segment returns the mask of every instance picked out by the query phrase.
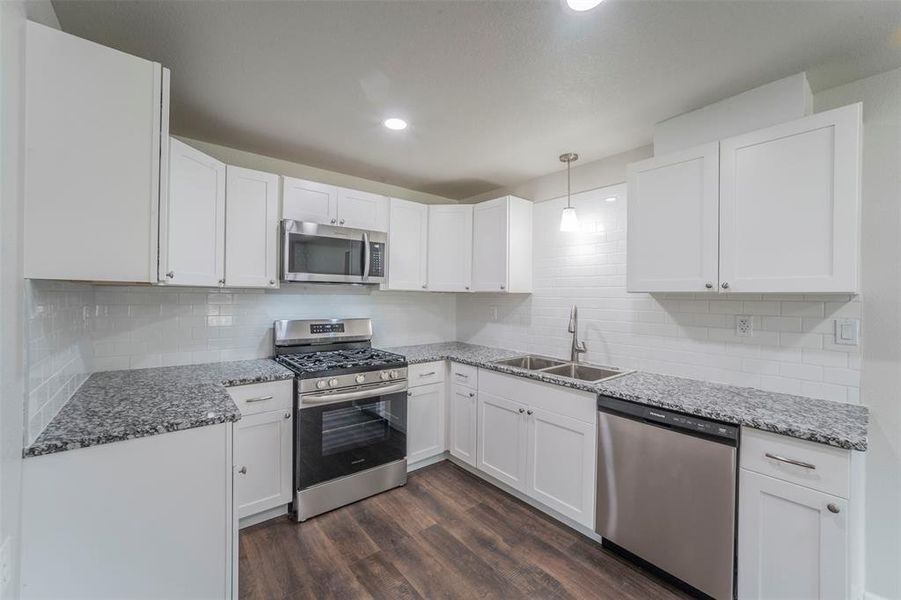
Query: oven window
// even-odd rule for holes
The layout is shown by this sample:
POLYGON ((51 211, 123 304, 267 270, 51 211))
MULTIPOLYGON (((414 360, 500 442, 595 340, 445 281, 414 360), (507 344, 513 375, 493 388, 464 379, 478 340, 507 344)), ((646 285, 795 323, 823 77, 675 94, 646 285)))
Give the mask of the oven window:
POLYGON ((363 244, 362 240, 341 239, 291 233, 290 238, 289 259, 289 272, 331 275, 363 275, 363 244))
POLYGON ((303 488, 402 459, 406 456, 407 397, 405 391, 363 399, 301 408, 298 412, 295 463, 298 490, 303 488))

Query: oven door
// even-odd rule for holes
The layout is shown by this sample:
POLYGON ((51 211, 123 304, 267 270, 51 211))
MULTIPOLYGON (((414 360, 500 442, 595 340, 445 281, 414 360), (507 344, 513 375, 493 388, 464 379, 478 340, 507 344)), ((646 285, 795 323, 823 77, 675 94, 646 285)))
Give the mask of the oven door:
POLYGON ((385 254, 387 237, 384 233, 289 220, 283 220, 282 225, 283 253, 282 260, 282 280, 289 281, 355 283, 370 283, 375 284, 384 282, 385 254))
POLYGON ((381 389, 333 393, 315 393, 302 395, 298 412, 295 463, 296 489, 302 490, 320 483, 406 458, 407 399, 406 384, 387 386, 391 391, 381 389), (352 399, 335 401, 334 397, 348 396, 352 394, 359 396, 352 399))

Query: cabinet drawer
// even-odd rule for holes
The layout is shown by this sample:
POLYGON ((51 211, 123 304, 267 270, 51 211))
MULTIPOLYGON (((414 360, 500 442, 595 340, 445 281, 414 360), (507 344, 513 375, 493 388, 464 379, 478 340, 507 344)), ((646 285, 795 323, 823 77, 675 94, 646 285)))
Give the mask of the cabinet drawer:
POLYGON ((247 415, 276 410, 292 410, 293 380, 286 380, 273 382, 258 383, 226 388, 228 392, 243 415, 247 415))
POLYGON ((742 432, 740 458, 740 466, 745 469, 844 498, 849 498, 850 451, 834 447, 743 427, 742 432), (793 464, 786 461, 795 461, 804 465, 793 464))
POLYGON ((597 394, 530 379, 482 369, 479 378, 479 392, 486 392, 504 398, 513 399, 527 405, 532 409, 546 410, 551 413, 572 418, 592 425, 596 422, 597 410, 597 394))
POLYGON ((461 385, 473 388, 477 388, 478 382, 478 369, 472 366, 459 363, 451 362, 450 373, 451 381, 455 384, 461 385))
POLYGON ((445 379, 445 361, 436 361, 434 362, 410 365, 408 368, 408 384, 410 388, 425 385, 443 382, 445 379))

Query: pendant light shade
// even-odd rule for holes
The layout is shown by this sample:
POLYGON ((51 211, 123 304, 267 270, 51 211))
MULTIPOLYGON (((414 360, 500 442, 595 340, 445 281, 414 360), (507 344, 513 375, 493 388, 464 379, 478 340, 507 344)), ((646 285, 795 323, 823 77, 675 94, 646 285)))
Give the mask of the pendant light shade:
POLYGON ((577 214, 575 209, 571 204, 571 163, 579 158, 577 153, 567 153, 559 156, 559 161, 567 163, 567 207, 563 209, 561 216, 560 227, 560 232, 575 232, 579 230, 579 223, 577 214))

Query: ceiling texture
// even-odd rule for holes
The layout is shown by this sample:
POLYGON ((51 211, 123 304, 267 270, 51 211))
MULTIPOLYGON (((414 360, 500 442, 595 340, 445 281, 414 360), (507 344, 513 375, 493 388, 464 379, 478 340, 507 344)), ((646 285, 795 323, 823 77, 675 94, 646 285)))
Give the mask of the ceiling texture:
POLYGON ((55 0, 53 4, 64 31, 162 63, 171 69, 171 129, 181 135, 452 198, 461 199, 562 169, 556 157, 563 152, 579 152, 584 163, 650 143, 653 123, 805 69, 815 91, 901 65, 901 1, 654 1, 608 0, 589 13, 575 14, 563 9, 557 0, 292 1, 55 0), (405 132, 390 132, 380 124, 386 116, 401 116, 411 123, 405 132))

